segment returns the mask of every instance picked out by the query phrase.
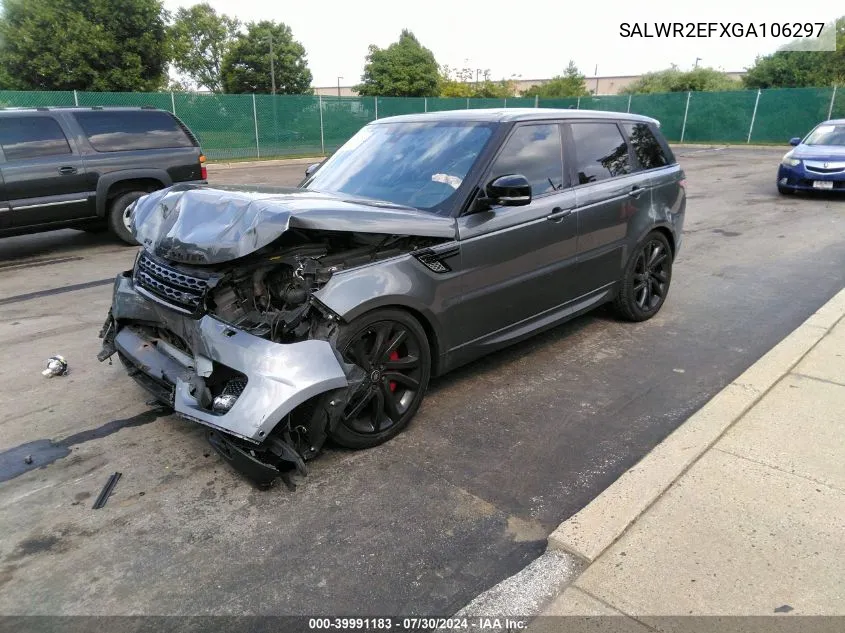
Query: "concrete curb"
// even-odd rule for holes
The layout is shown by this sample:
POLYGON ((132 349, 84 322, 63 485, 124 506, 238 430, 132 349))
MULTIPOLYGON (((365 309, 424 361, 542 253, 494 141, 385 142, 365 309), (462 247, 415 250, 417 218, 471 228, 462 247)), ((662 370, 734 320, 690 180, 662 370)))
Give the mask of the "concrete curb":
POLYGON ((252 160, 248 161, 240 161, 226 162, 224 161, 207 163, 208 169, 212 171, 220 169, 225 169, 254 166, 291 165, 309 165, 313 163, 322 161, 324 156, 314 156, 312 157, 303 157, 283 159, 252 160))
POLYGON ((744 414, 809 352, 845 314, 845 290, 842 290, 783 340, 707 403, 640 461, 579 512, 563 523, 549 536, 548 550, 567 552, 589 563, 595 560, 609 547, 702 455, 744 414))
POLYGON ((582 510, 560 525, 549 537, 546 552, 524 569, 481 594, 457 613, 456 617, 490 616, 532 618, 540 614, 548 602, 574 581, 586 568, 623 535, 626 530, 737 421, 812 350, 845 315, 845 289, 843 289, 735 380, 727 386, 582 510))

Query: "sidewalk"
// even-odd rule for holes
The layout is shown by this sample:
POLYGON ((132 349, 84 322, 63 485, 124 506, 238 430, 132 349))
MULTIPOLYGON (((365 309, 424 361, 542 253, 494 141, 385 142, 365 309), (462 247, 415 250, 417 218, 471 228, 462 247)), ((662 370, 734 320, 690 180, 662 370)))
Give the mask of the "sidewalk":
MULTIPOLYGON (((477 615, 490 608, 524 616, 624 616, 597 621, 630 631, 673 628, 664 616, 704 616, 845 615, 845 289, 713 399, 591 503, 560 526, 549 538, 548 550, 536 563, 567 569, 545 585, 548 594, 528 600, 513 597, 513 586, 531 587, 532 569, 513 577, 509 597, 503 601, 496 587, 462 611, 477 615)), ((532 633, 559 630, 566 625, 559 618, 539 617, 527 627, 532 633)))

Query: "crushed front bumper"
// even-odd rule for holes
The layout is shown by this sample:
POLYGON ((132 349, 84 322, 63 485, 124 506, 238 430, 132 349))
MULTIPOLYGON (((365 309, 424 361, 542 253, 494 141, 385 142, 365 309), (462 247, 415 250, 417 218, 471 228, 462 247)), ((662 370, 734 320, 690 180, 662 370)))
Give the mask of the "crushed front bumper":
POLYGON ((277 344, 233 327, 209 315, 196 319, 170 309, 137 293, 130 272, 117 275, 114 286, 112 307, 102 333, 103 345, 99 358, 103 360, 118 352, 133 377, 159 399, 167 398, 176 413, 188 419, 256 444, 262 443, 279 423, 299 405, 319 394, 349 386, 340 358, 329 341, 307 340, 290 344, 277 344), (247 381, 232 408, 222 414, 211 409, 205 380, 221 367, 226 371, 242 374, 247 381), (154 334, 155 328, 169 332, 185 344, 180 349, 154 334))

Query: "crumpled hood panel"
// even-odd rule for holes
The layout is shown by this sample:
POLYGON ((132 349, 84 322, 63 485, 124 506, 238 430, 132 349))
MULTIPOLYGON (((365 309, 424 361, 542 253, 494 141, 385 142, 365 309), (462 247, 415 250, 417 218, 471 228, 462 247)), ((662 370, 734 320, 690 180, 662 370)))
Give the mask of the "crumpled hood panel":
POLYGON ((183 184, 154 192, 138 200, 134 208, 132 230, 137 241, 159 256, 176 262, 196 264, 217 264, 245 256, 271 243, 290 228, 455 238, 455 220, 404 207, 396 207, 376 202, 369 204, 316 192, 297 189, 273 189, 230 187, 215 187, 183 184))

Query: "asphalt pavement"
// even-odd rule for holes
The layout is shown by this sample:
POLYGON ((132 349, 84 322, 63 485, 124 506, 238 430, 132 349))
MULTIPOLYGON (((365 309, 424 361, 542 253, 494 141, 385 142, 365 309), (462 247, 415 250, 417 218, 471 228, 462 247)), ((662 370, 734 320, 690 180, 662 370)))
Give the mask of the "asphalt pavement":
MULTIPOLYGON (((311 464, 311 474, 292 491, 283 486, 259 492, 227 468, 205 442, 201 428, 145 406, 146 397, 118 365, 98 364, 98 331, 110 304, 108 278, 131 265, 135 252, 104 236, 65 231, 0 240, 0 532, 0 614, 450 614, 543 553, 549 533, 590 501, 713 396, 841 289, 845 259, 845 201, 831 197, 778 196, 773 181, 781 149, 677 150, 687 174, 689 196, 685 234, 668 301, 658 316, 643 324, 621 323, 603 309, 437 379, 410 429, 386 445, 363 453, 331 449, 311 464), (45 379, 39 374, 47 357, 61 352, 72 366, 68 377, 45 379), (90 508, 110 473, 124 473, 105 509, 90 508)), ((211 167, 210 182, 294 185, 301 179, 304 164, 211 167)))

